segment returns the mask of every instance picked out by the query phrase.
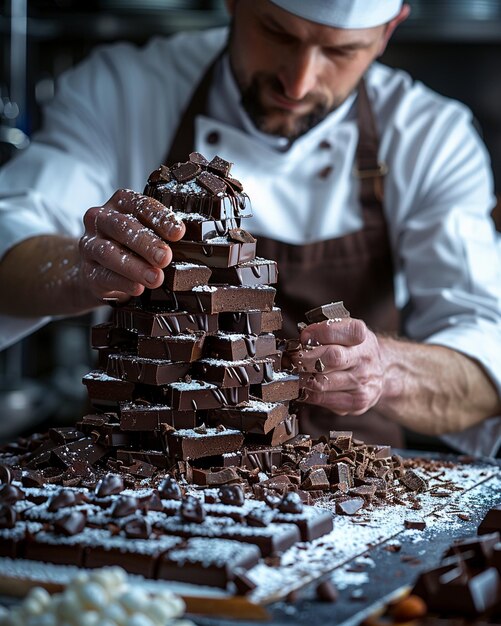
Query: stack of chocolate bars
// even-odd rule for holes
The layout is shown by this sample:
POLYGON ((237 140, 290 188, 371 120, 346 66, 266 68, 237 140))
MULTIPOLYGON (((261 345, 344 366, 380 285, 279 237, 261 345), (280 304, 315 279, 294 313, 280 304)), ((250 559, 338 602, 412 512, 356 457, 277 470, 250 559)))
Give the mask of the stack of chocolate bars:
MULTIPOLYGON (((187 162, 168 167, 162 166, 150 175, 144 193, 174 209, 187 226, 183 240, 172 244, 173 262, 165 269, 165 280, 160 288, 149 290, 126 306, 113 309, 111 322, 93 327, 92 344, 99 354, 99 369, 84 376, 84 382, 96 414, 85 416, 77 426, 105 449, 114 448, 117 464, 132 466, 139 475, 180 462, 191 478, 193 468, 226 467, 254 457, 251 452, 293 440, 298 434, 296 415, 289 413, 289 401, 298 397, 299 377, 281 369, 281 355, 274 332, 281 328, 281 311, 273 305, 276 291, 271 285, 277 281, 277 266, 274 261, 256 257, 256 241, 241 225, 242 220, 250 216, 250 205, 240 182, 230 176, 231 163, 216 156, 210 162, 198 153, 192 153, 187 162)), ((195 474, 203 482, 203 471, 195 474)))

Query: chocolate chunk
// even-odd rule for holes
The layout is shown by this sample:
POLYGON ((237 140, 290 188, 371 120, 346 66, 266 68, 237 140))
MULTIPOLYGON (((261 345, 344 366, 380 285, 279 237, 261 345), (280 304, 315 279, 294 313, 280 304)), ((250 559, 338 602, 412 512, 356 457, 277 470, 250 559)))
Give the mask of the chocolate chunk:
POLYGON ((326 304, 308 311, 304 314, 310 324, 320 322, 327 320, 350 317, 350 314, 344 306, 343 301, 326 304))
POLYGON ((50 512, 54 512, 59 510, 59 509, 75 505, 77 501, 76 493, 72 490, 64 489, 57 494, 52 497, 49 501, 47 509, 50 512))
POLYGON ((335 603, 337 600, 339 595, 337 589, 332 581, 327 580, 318 584, 316 588, 316 595, 318 600, 322 602, 326 602, 335 603))
POLYGON ((302 489, 307 491, 312 490, 329 490, 330 484, 324 468, 316 468, 311 470, 301 485, 302 489))
POLYGON ((111 511, 112 517, 117 518, 125 517, 134 514, 138 508, 139 504, 137 498, 130 496, 121 496, 116 502, 113 507, 111 511))
POLYGON ((43 476, 40 472, 33 470, 29 470, 25 469, 27 470, 23 470, 21 480, 23 487, 39 487, 44 484, 44 480, 43 476))
POLYGON ((158 490, 162 498, 168 500, 182 500, 182 493, 179 485, 175 479, 170 476, 166 476, 160 484, 158 490))
POLYGON ((223 485, 219 490, 219 498, 223 504, 238 506, 242 506, 244 503, 244 491, 240 485, 223 485))
POLYGON ((200 166, 195 163, 191 161, 187 161, 189 162, 182 163, 177 166, 171 169, 172 174, 178 182, 186 182, 195 179, 201 172, 200 166))
POLYGON ((316 371, 318 372, 322 372, 325 370, 325 366, 321 359, 319 359, 321 358, 317 359, 314 366, 316 371))
POLYGON ((226 183, 234 192, 241 193, 243 192, 243 185, 240 180, 233 178, 226 175, 224 179, 226 183))
POLYGON ((152 530, 151 525, 148 520, 143 517, 137 517, 130 520, 124 525, 123 529, 126 536, 130 538, 137 539, 147 539, 150 537, 152 530))
POLYGON ((189 156, 189 161, 198 165, 201 167, 207 167, 209 164, 209 162, 201 153, 197 152, 192 152, 189 156))
POLYGON ((214 156, 208 165, 208 169, 213 172, 219 176, 224 177, 228 177, 230 171, 233 164, 230 162, 218 156, 214 156))
POLYGON ((112 495, 121 493, 124 489, 124 485, 123 478, 116 474, 109 473, 100 479, 96 486, 95 491, 96 496, 100 497, 104 497, 112 495))
POLYGON ((163 183, 168 182, 172 179, 170 169, 166 165, 162 165, 155 170, 149 175, 148 179, 148 183, 154 183, 161 182, 163 183))
POLYGON ((350 498, 339 499, 336 503, 336 513, 344 515, 353 515, 357 513, 364 505, 364 499, 360 497, 354 497, 350 498))
POLYGON ((15 486, 11 484, 4 484, 0 489, 0 504, 14 504, 18 501, 25 500, 25 494, 22 490, 15 486))
POLYGON ((201 501, 197 498, 193 496, 187 496, 183 500, 181 504, 180 511, 181 516, 184 521, 193 523, 200 524, 204 521, 206 515, 205 510, 201 501))
POLYGON ((256 239, 247 231, 241 228, 233 228, 228 231, 228 235, 230 239, 236 242, 245 243, 255 243, 256 239))
POLYGON ((0 504, 0 530, 5 529, 9 529, 14 528, 17 520, 17 514, 14 508, 7 504, 0 504))
POLYGON ((81 532, 85 528, 86 522, 86 516, 84 512, 78 511, 73 511, 68 514, 55 521, 53 526, 55 533, 64 535, 65 536, 73 536, 81 532))
POLYGON ((278 510, 283 513, 293 513, 297 514, 302 512, 304 507, 301 499, 297 493, 293 492, 289 492, 284 495, 281 501, 278 506, 278 510))
POLYGON ((288 409, 286 405, 279 403, 265 403, 251 399, 249 402, 235 407, 229 407, 216 409, 209 411, 209 420, 213 423, 220 423, 227 427, 237 429, 247 433, 266 434, 276 427, 288 417, 288 409))
POLYGON ((203 171, 197 176, 196 180, 201 186, 215 196, 222 194, 226 191, 226 184, 222 179, 215 175, 207 171, 203 171))
POLYGON ((428 483, 426 479, 415 470, 410 469, 404 472, 406 473, 400 478, 400 482, 412 491, 418 492, 424 492, 428 487, 428 483))
POLYGON ((240 569, 236 569, 234 573, 233 582, 237 590, 237 595, 245 595, 257 587, 256 583, 251 580, 249 576, 246 575, 244 571, 240 569))
POLYGON ((479 526, 478 531, 479 535, 487 534, 495 532, 501 532, 501 504, 500 504, 490 509, 485 516, 479 526))
POLYGON ((426 527, 426 521, 419 519, 405 519, 404 522, 404 527, 407 529, 418 530, 423 531, 426 527))

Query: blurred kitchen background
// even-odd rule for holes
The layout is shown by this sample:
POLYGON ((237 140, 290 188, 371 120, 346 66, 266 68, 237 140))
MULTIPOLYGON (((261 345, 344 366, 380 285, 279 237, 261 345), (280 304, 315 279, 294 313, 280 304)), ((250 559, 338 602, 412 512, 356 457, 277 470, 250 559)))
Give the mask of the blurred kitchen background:
MULTIPOLYGON (((41 107, 52 98, 57 76, 80 61, 93 47, 119 40, 129 40, 141 45, 154 35, 169 35, 180 30, 196 29, 225 24, 227 19, 223 0, 0 0, 0 165, 29 144, 30 137, 41 123, 41 107)), ((440 93, 461 100, 471 108, 492 159, 497 191, 501 195, 501 0, 408 0, 412 8, 411 17, 397 32, 382 60, 388 64, 402 68, 440 93)), ((84 317, 54 322, 0 354, 0 441, 51 425, 72 423, 88 409, 81 377, 94 366, 94 356, 89 346, 89 328, 98 318, 84 317)), ((433 448, 437 442, 414 437, 408 442, 413 448, 433 448)), ((499 231, 501 221, 496 213, 499 231)))

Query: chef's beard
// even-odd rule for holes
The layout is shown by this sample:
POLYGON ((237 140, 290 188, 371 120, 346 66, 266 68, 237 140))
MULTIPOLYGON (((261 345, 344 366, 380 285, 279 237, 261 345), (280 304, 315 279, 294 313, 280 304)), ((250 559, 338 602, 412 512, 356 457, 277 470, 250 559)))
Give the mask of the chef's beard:
POLYGON ((325 98, 314 94, 307 94, 301 102, 305 104, 309 102, 312 106, 311 110, 306 114, 298 116, 278 107, 270 107, 263 104, 261 95, 265 89, 272 91, 286 97, 282 84, 274 75, 262 72, 255 75, 249 85, 242 90, 241 104, 258 130, 267 134, 287 138, 291 143, 323 121, 325 117, 340 105, 341 101, 329 106, 325 98))

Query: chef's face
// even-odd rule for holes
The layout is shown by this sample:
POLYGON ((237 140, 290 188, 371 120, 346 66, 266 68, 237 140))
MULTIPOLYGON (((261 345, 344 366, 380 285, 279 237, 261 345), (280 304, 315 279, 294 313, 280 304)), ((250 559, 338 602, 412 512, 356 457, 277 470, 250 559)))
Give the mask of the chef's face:
POLYGON ((230 57, 232 69, 242 94, 242 104, 258 129, 266 133, 295 139, 323 120, 326 115, 342 104, 356 86, 369 65, 384 49, 390 33, 388 25, 356 30, 338 29, 318 24, 298 17, 265 0, 227 0, 228 8, 233 18, 230 37, 230 57))

